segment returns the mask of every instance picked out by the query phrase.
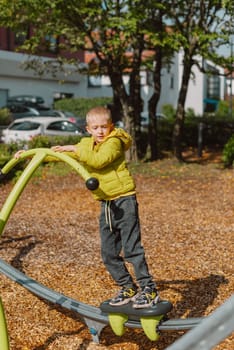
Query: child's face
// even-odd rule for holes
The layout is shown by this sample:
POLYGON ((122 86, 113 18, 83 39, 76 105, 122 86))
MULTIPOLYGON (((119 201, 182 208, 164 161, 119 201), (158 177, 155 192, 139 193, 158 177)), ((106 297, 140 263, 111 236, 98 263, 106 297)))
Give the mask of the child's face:
POLYGON ((109 119, 107 116, 92 116, 88 118, 86 130, 93 136, 95 142, 98 143, 102 142, 110 133, 113 129, 113 124, 109 119))

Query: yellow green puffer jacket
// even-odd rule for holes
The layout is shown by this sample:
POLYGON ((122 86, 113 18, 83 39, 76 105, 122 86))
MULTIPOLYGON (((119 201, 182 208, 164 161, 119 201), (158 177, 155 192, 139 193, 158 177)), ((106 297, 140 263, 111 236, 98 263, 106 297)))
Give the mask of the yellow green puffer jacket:
POLYGON ((115 128, 105 139, 102 143, 95 144, 93 137, 88 137, 82 138, 80 142, 76 146, 77 151, 73 156, 79 160, 89 172, 91 176, 97 178, 99 181, 99 187, 101 191, 94 191, 93 194, 94 198, 98 200, 110 200, 118 198, 118 197, 130 195, 135 193, 135 183, 127 167, 125 159, 125 151, 129 149, 132 143, 131 136, 122 129, 120 128, 115 128))

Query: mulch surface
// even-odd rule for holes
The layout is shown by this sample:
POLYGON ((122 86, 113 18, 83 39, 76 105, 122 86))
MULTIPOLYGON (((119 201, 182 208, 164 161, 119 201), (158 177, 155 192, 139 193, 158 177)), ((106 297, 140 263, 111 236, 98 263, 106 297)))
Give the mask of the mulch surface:
MULTIPOLYGON (((169 313, 170 318, 204 317, 210 314, 233 294, 234 286, 233 249, 234 237, 234 170, 222 168, 217 160, 198 162, 190 156, 190 163, 180 166, 168 160, 146 164, 146 169, 151 169, 152 175, 148 172, 134 175, 136 181, 142 230, 142 238, 150 270, 156 281, 162 298, 170 300, 173 304, 173 310, 169 313)), ((111 297, 118 289, 104 268, 100 256, 100 247, 98 227, 99 203, 95 202, 81 179, 72 172, 67 176, 50 176, 45 171, 42 177, 32 179, 23 192, 10 217, 0 241, 0 257, 27 275, 45 285, 74 299, 98 307, 102 301, 111 297)), ((98 349, 127 350, 163 350, 185 333, 181 331, 163 331, 159 340, 155 343, 148 340, 142 329, 127 329, 122 337, 115 336, 110 327, 105 327, 101 333, 99 344, 94 343, 86 325, 79 319, 79 315, 57 307, 35 296, 16 283, 1 274, 0 293, 4 306, 9 333, 11 350, 91 350, 98 349)), ((215 347, 219 350, 230 350, 234 348, 234 337, 230 336, 215 347)), ((1 186, 0 206, 2 206, 13 185, 7 184, 1 186)))

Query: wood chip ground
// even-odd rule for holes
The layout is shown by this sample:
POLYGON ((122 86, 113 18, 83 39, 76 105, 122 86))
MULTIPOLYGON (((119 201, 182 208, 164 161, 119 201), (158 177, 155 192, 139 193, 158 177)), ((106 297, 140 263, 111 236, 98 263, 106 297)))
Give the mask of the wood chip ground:
MULTIPOLYGON (((142 232, 142 238, 150 270, 156 281, 162 298, 171 300, 174 306, 169 318, 203 317, 211 313, 232 295, 234 288, 233 246, 234 240, 234 174, 232 169, 223 169, 217 164, 188 164, 180 167, 167 161, 166 167, 159 162, 151 163, 152 173, 134 175, 136 181, 142 232)), ((47 176, 46 171, 42 177, 32 179, 22 194, 10 217, 0 241, 0 257, 18 269, 46 286, 82 302, 97 306, 104 300, 115 294, 118 288, 105 270, 100 257, 100 245, 98 227, 99 203, 95 202, 81 179, 74 172, 65 177, 57 176, 47 176)), ((109 326, 102 331, 99 344, 94 343, 87 327, 79 319, 79 315, 55 307, 36 297, 1 274, 0 285, 0 294, 4 305, 9 333, 11 350, 93 350, 97 349, 124 350, 163 350, 185 333, 176 331, 163 332, 158 342, 148 340, 141 329, 128 329, 122 337, 115 336, 109 326)), ((219 344, 215 349, 220 350, 234 350, 234 337, 230 336, 219 344)), ((0 187, 0 206, 4 203, 13 185, 7 184, 0 187)))

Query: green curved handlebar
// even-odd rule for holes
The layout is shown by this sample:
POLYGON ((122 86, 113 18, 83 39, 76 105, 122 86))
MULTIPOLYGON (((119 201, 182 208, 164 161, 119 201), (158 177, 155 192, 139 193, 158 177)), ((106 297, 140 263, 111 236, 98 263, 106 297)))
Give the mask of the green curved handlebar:
MULTIPOLYGON (((45 159, 46 157, 50 156, 56 159, 64 162, 68 164, 86 181, 90 179, 90 175, 87 171, 79 162, 65 154, 57 152, 52 151, 51 149, 43 148, 38 148, 23 152, 18 159, 14 158, 9 161, 1 170, 1 174, 4 175, 6 174, 21 161, 27 158, 32 158, 22 173, 12 190, 4 204, 0 212, 0 237, 2 233, 10 214, 13 209, 15 204, 27 183, 35 171, 39 166, 45 159)), ((0 350, 9 350, 9 341, 6 322, 3 306, 0 297, 0 350)), ((99 191, 98 189, 92 192, 99 191)))
POLYGON ((7 326, 4 311, 2 301, 0 297, 0 349, 3 350, 9 350, 9 339, 8 337, 7 326))
MULTIPOLYGON (((19 178, 4 204, 1 210, 0 215, 0 237, 2 233, 10 214, 14 207, 16 202, 23 190, 29 180, 35 171, 44 160, 48 156, 56 159, 57 160, 63 161, 69 165, 86 181, 91 177, 87 170, 76 160, 72 158, 66 154, 52 151, 51 149, 43 148, 39 148, 35 149, 31 149, 21 153, 19 159, 13 158, 0 170, 3 175, 8 173, 14 166, 24 159, 28 158, 32 158, 27 166, 19 178)), ((93 191, 95 193, 102 190, 98 189, 93 191)))
POLYGON ((45 148, 39 148, 35 149, 32 149, 24 152, 19 155, 21 156, 17 159, 13 157, 1 170, 2 174, 7 174, 15 165, 21 161, 26 158, 29 158, 33 156, 38 156, 36 157, 41 158, 41 160, 38 165, 48 156, 50 156, 54 158, 56 158, 69 164, 74 170, 78 172, 81 177, 85 180, 90 179, 90 175, 84 167, 76 160, 70 157, 66 154, 52 151, 51 149, 45 148))

